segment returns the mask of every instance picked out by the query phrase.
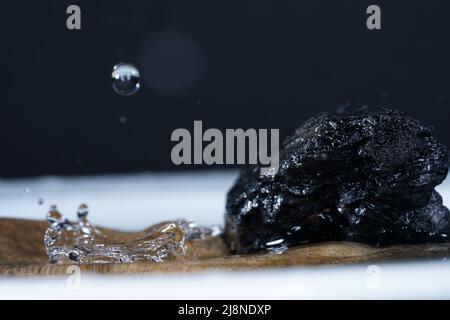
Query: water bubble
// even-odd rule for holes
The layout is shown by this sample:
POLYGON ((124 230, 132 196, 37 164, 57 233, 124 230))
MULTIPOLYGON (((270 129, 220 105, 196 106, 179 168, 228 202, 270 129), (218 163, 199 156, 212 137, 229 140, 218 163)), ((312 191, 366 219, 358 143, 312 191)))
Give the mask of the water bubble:
POLYGON ((71 261, 75 261, 75 262, 79 261, 80 257, 80 254, 79 253, 75 251, 71 251, 68 256, 68 257, 71 261))
POLYGON ((88 207, 86 204, 82 204, 78 207, 77 214, 78 218, 83 218, 87 216, 89 212, 89 208, 88 207))
POLYGON ((112 75, 112 86, 115 92, 120 95, 124 96, 128 96, 134 94, 139 90, 140 86, 139 82, 140 78, 139 72, 133 64, 127 63, 119 63, 113 67, 112 75))

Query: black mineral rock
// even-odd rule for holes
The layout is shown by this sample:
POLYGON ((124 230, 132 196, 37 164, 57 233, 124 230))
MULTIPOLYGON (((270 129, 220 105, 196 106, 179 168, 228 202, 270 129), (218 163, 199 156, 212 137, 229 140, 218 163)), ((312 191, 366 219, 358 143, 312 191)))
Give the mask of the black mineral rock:
POLYGON ((450 235, 450 212, 442 203, 442 197, 433 189, 446 178, 448 170, 448 149, 433 137, 431 127, 425 126, 403 112, 383 107, 374 108, 363 105, 351 105, 340 108, 336 113, 325 113, 309 120, 290 135, 280 144, 280 169, 273 175, 260 175, 260 166, 254 166, 244 169, 227 196, 225 238, 232 250, 237 253, 245 253, 263 250, 282 250, 289 246, 326 241, 356 241, 378 246, 393 244, 431 243, 447 242, 450 235))

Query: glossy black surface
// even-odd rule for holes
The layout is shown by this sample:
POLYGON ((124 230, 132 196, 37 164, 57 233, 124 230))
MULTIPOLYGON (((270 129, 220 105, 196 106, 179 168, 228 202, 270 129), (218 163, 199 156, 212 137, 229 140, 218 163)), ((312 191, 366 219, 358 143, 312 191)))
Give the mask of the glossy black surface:
POLYGON ((450 214, 448 209, 442 205, 442 197, 433 189, 446 178, 448 167, 448 149, 432 136, 432 128, 423 125, 405 113, 387 108, 372 108, 366 105, 344 106, 335 113, 322 114, 309 120, 289 136, 283 143, 280 150, 280 169, 273 178, 261 177, 257 166, 244 170, 228 195, 226 213, 226 239, 235 252, 251 252, 263 249, 275 250, 289 246, 320 241, 341 240, 357 241, 375 245, 406 243, 446 242, 450 233, 450 214))

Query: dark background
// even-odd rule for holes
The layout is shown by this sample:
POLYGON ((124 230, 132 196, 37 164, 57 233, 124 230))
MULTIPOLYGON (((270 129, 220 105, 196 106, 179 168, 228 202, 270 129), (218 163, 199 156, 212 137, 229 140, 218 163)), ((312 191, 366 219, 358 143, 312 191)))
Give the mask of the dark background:
POLYGON ((171 132, 180 127, 192 130, 193 120, 202 120, 205 128, 288 128, 298 126, 307 118, 321 111, 331 110, 347 101, 361 101, 404 109, 424 122, 435 126, 437 136, 450 145, 449 105, 450 89, 449 1, 422 1, 400 0, 393 1, 307 0, 275 1, 264 0, 240 1, 208 0, 176 1, 171 0, 29 1, 5 1, 1 3, 1 78, 0 135, 1 139, 0 176, 7 177, 52 174, 83 174, 155 170, 192 169, 205 168, 201 166, 177 167, 170 162, 171 132), (111 68, 120 61, 133 62, 142 74, 141 90, 133 96, 125 97, 115 94, 111 87, 111 68), (382 30, 371 31, 366 28, 366 7, 371 4, 380 5, 382 12, 382 30), (66 27, 66 7, 74 3, 81 7, 82 30, 70 32, 66 27))

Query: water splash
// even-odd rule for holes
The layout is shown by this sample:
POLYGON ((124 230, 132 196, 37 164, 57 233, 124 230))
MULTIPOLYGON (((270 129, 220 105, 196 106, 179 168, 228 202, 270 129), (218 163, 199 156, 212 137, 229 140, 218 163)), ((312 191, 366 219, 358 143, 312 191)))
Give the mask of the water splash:
POLYGON ((51 206, 47 215, 49 226, 45 232, 44 241, 46 250, 50 263, 129 263, 139 261, 163 262, 167 259, 186 255, 187 241, 203 239, 208 236, 218 236, 221 232, 220 227, 202 227, 192 222, 185 220, 179 220, 160 223, 135 234, 128 234, 110 232, 106 234, 92 224, 87 218, 89 211, 87 205, 81 204, 77 211, 78 220, 70 221, 59 212, 56 206, 51 206))

